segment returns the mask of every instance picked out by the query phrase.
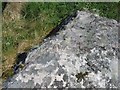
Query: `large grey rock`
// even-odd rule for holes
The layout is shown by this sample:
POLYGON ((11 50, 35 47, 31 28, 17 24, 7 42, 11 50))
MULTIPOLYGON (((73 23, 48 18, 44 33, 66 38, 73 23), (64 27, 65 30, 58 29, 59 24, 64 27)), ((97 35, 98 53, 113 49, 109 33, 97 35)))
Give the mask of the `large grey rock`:
POLYGON ((56 35, 49 38, 46 38, 42 44, 36 49, 30 52, 29 53, 26 59, 25 66, 19 73, 15 75, 8 81, 4 82, 4 87, 9 88, 64 88, 62 87, 69 88, 117 88, 118 78, 117 80, 118 74, 118 59, 117 55, 118 47, 118 27, 119 25, 117 21, 112 19, 108 19, 89 12, 82 11, 78 11, 77 16, 66 25, 65 25, 64 29, 60 30, 56 35))

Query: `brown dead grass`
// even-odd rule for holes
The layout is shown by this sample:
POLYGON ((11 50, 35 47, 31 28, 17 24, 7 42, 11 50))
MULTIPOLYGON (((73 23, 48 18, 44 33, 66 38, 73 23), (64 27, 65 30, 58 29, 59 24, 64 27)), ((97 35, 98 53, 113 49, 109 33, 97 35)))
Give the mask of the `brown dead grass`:
MULTIPOLYGON (((3 38, 5 37, 12 36, 16 37, 17 35, 17 33, 12 30, 15 28, 19 28, 22 24, 23 26, 24 22, 22 22, 20 18, 21 18, 21 12, 20 14, 22 7, 22 5, 26 4, 24 3, 14 3, 16 2, 7 4, 7 6, 4 11, 3 14, 3 18, 2 16, 3 22, 3 27, 2 34, 3 38)), ((3 81, 8 77, 12 75, 13 73, 12 67, 14 66, 16 58, 18 52, 22 52, 23 50, 25 47, 22 46, 25 46, 25 44, 21 44, 24 42, 20 42, 18 47, 18 45, 17 44, 14 48, 14 49, 9 48, 7 51, 2 53, 2 67, 0 69, 2 69, 2 77, 3 81), (24 48, 22 49, 20 48, 24 48)))

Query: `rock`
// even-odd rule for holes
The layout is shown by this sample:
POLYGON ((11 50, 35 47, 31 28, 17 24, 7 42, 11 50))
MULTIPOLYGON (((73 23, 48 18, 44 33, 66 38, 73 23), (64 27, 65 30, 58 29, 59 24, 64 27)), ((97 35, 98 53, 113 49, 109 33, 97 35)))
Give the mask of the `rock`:
POLYGON ((116 53, 118 53, 116 48, 118 48, 118 22, 114 20, 105 18, 105 17, 96 16, 95 14, 89 12, 81 11, 77 11, 77 16, 70 20, 68 24, 63 26, 65 27, 61 29, 60 28, 59 32, 55 35, 50 36, 44 40, 44 42, 36 49, 29 52, 25 61, 25 67, 11 78, 9 81, 4 82, 3 87, 6 88, 38 88, 117 88, 118 66, 118 59, 116 53))

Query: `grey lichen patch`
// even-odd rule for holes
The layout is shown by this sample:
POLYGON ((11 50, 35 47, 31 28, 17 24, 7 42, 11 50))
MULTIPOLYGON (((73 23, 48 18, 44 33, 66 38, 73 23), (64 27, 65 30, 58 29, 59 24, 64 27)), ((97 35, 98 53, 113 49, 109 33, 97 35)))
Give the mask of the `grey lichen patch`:
POLYGON ((37 83, 34 87, 35 88, 39 88, 40 90, 41 87, 42 86, 37 83))
POLYGON ((51 81, 51 77, 46 77, 44 78, 43 79, 43 83, 42 83, 44 87, 46 87, 50 85, 51 81))
POLYGON ((58 75, 64 74, 65 72, 65 70, 61 67, 60 67, 57 72, 58 75))
POLYGON ((59 88, 63 88, 63 81, 57 81, 56 78, 54 82, 51 86, 54 88, 54 87, 59 88))
POLYGON ((68 82, 68 75, 66 74, 63 75, 63 80, 67 82, 68 82))
POLYGON ((45 53, 47 54, 42 55, 42 59, 40 61, 41 64, 48 64, 46 63, 52 60, 53 57, 54 59, 54 54, 50 54, 50 52, 45 53))
POLYGON ((55 71, 56 67, 57 66, 50 65, 46 67, 43 69, 47 72, 52 73, 54 69, 55 71))
POLYGON ((27 83, 27 87, 29 88, 33 88, 34 82, 33 80, 29 80, 27 83))
POLYGON ((37 74, 38 70, 34 68, 36 68, 35 64, 34 63, 33 65, 28 68, 30 69, 27 69, 20 73, 23 73, 21 74, 27 73, 29 75, 33 75, 31 74, 37 75, 38 73, 37 74))

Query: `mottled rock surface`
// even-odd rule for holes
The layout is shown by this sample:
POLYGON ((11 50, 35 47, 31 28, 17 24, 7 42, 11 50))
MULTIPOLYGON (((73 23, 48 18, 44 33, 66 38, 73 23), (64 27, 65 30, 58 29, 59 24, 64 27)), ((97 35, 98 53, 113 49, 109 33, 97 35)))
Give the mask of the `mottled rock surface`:
POLYGON ((43 43, 36 49, 30 52, 29 53, 26 59, 25 63, 25 67, 11 78, 10 80, 4 83, 4 87, 11 88, 117 88, 118 79, 118 59, 117 55, 118 49, 118 23, 116 20, 104 18, 92 13, 83 11, 77 11, 77 16, 66 25, 65 24, 64 29, 61 30, 55 35, 45 39, 43 43))

